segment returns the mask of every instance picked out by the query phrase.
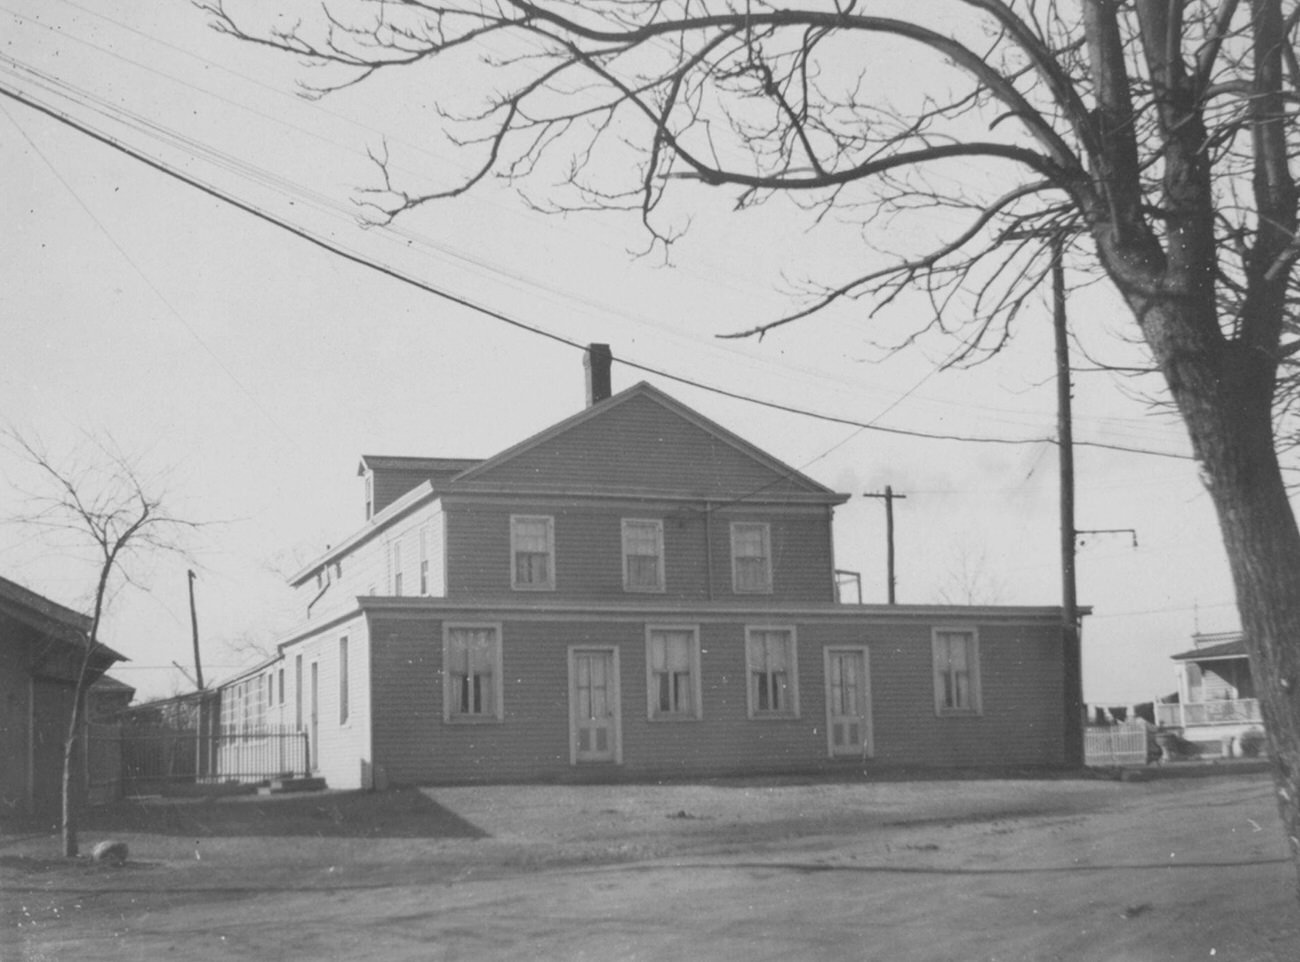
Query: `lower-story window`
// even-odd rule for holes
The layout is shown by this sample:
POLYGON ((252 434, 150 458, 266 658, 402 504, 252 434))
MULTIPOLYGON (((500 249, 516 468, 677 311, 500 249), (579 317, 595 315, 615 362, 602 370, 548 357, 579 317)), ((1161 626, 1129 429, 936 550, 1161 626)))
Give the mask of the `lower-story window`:
POLYGON ((647 631, 648 716, 652 719, 701 718, 699 682, 699 654, 698 631, 693 627, 649 627, 647 631))
POLYGON ((503 718, 500 627, 496 625, 447 625, 444 630, 444 719, 450 721, 497 720, 503 718))
POLYGON ((932 641, 935 685, 935 707, 937 715, 975 715, 981 712, 978 636, 974 629, 934 629, 932 641))
POLYGON ((753 627, 746 630, 746 665, 748 681, 748 710, 750 718, 773 717, 798 717, 798 699, 796 641, 794 628, 776 627, 753 627))

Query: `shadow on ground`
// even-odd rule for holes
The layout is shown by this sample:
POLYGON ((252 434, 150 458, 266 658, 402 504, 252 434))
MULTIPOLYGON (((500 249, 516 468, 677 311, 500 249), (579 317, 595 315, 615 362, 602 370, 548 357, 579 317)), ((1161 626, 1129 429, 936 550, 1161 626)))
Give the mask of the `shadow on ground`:
MULTIPOLYGON (((488 834, 413 788, 380 792, 334 792, 284 796, 240 796, 219 798, 127 800, 85 812, 78 823, 82 833, 139 833, 200 838, 261 836, 343 838, 483 838, 488 834)), ((0 831, 9 832, 20 826, 3 825, 0 831)))

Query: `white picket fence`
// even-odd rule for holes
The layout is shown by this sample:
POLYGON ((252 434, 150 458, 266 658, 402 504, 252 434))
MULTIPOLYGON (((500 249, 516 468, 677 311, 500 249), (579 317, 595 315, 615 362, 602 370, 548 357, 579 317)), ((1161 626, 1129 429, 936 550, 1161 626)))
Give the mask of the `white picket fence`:
POLYGON ((1145 765, 1148 759, 1149 726, 1140 720, 1107 726, 1088 727, 1085 731, 1085 763, 1090 766, 1145 765))

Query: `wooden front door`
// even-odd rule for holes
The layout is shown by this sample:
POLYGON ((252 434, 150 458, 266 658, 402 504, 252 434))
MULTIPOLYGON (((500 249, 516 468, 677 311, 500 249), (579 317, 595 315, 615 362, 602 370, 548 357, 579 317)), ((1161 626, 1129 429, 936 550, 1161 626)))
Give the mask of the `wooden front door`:
POLYGON ((621 742, 618 653, 616 648, 575 648, 570 649, 570 675, 571 763, 621 763, 621 742))
POLYGON ((827 729, 829 754, 833 757, 841 756, 870 757, 874 752, 870 703, 870 684, 868 650, 862 646, 834 647, 825 649, 825 671, 827 690, 827 729))

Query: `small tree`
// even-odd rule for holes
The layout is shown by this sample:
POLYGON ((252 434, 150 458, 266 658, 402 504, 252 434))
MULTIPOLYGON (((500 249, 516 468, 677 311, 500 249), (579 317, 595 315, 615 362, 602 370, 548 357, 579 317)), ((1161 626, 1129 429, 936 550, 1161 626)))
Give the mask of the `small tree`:
POLYGON ((786 4, 756 0, 313 0, 300 11, 260 23, 258 5, 199 0, 219 31, 300 57, 319 68, 313 96, 446 61, 455 73, 421 77, 417 97, 434 98, 451 138, 472 159, 469 175, 427 185, 396 182, 384 148, 374 152, 383 180, 364 197, 380 222, 501 177, 546 210, 625 209, 638 215, 654 244, 672 244, 700 187, 729 190, 737 210, 785 196, 820 225, 853 220, 862 226, 862 267, 856 274, 823 277, 807 303, 744 332, 758 335, 833 304, 863 298, 874 312, 912 290, 925 298, 924 327, 958 335, 965 360, 999 350, 1060 245, 1075 268, 1108 278, 1131 314, 1130 339, 1141 343, 1183 421, 1219 520, 1274 760, 1280 810, 1293 857, 1300 870, 1300 537, 1277 452, 1295 440, 1298 275, 1300 58, 1296 52, 1298 0, 955 0, 943 3, 840 0, 786 4), (917 244, 899 219, 922 217, 926 241, 917 244), (480 94, 468 107, 455 103, 469 84, 480 94))
POLYGON ((139 466, 105 441, 88 441, 88 450, 56 460, 41 444, 9 428, 1 436, 33 470, 33 485, 23 492, 26 508, 11 521, 37 531, 48 541, 89 563, 95 574, 85 646, 79 661, 62 755, 61 806, 62 853, 68 858, 78 855, 77 815, 73 789, 73 758, 83 723, 82 715, 93 660, 106 649, 99 639, 105 611, 121 580, 134 584, 132 563, 147 553, 180 551, 178 538, 183 530, 197 526, 167 514, 161 495, 144 481, 139 466))

